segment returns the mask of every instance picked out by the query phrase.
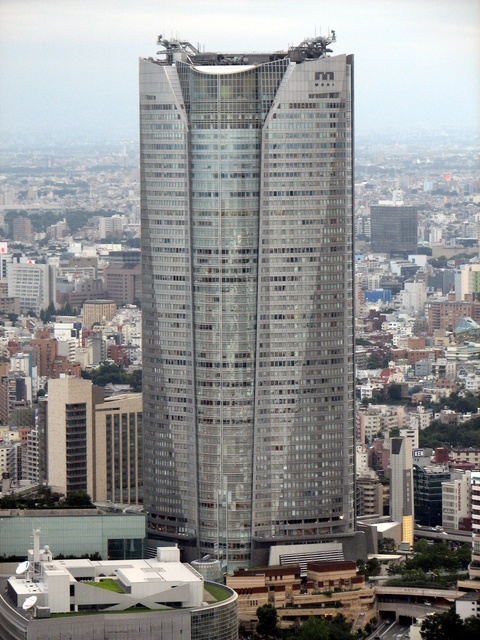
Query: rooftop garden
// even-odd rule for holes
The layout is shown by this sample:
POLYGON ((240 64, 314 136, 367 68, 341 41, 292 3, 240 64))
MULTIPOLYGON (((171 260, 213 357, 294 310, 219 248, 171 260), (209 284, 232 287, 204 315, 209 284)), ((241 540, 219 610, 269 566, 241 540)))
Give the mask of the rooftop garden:
POLYGON ((106 578, 99 581, 86 581, 85 584, 86 584, 117 593, 124 593, 123 589, 122 589, 119 584, 117 580, 106 578))

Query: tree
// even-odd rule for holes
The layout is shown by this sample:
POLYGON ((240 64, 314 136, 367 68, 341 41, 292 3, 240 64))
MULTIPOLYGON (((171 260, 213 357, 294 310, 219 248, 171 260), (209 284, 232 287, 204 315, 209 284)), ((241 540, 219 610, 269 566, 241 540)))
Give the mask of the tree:
POLYGON ((399 402, 402 401, 402 386, 399 384, 390 384, 388 387, 388 395, 389 399, 395 402, 399 402))
POLYGON ((459 615, 451 608, 449 611, 441 614, 434 614, 425 618, 421 626, 420 634, 423 640, 451 640, 463 633, 463 623, 459 615))
POLYGON ((386 553, 384 554, 393 553, 396 551, 397 547, 396 543, 394 539, 389 537, 385 537, 378 540, 378 547, 379 553, 386 553))
POLYGON ((339 613, 330 621, 329 640, 350 640, 352 637, 350 633, 352 625, 346 618, 343 614, 339 613))
POLYGON ((295 632, 295 635, 289 637, 301 640, 329 640, 330 636, 330 626, 322 616, 315 617, 311 616, 301 626, 299 630, 295 632))
POLYGON ((372 558, 368 560, 367 559, 366 568, 366 575, 374 577, 379 575, 381 571, 381 565, 378 559, 376 558, 372 558))
POLYGON ((480 636, 480 619, 474 616, 470 616, 464 620, 464 630, 462 634, 462 640, 477 640, 480 636))
POLYGON ((261 606, 257 609, 256 614, 258 618, 258 622, 256 626, 256 630, 260 637, 265 639, 278 637, 278 617, 277 612, 274 606, 270 604, 261 606))
POLYGON ((91 497, 84 491, 78 490, 80 491, 72 491, 68 493, 63 504, 66 507, 78 507, 89 508, 93 507, 91 497))

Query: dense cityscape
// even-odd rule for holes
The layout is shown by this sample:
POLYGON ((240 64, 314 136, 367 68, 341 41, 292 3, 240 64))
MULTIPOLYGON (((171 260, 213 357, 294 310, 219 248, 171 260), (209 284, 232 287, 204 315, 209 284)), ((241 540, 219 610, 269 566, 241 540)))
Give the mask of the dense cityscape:
POLYGON ((123 133, 106 139, 53 140, 9 135, 0 140, 0 556, 1 639, 12 640, 33 621, 39 638, 57 638, 55 615, 89 613, 83 637, 108 637, 102 611, 124 611, 118 637, 159 638, 411 638, 476 637, 480 627, 480 148, 478 134, 458 129, 407 131, 376 136, 356 136, 352 173, 349 56, 327 57, 306 47, 288 51, 298 69, 317 64, 314 110, 284 89, 282 74, 293 73, 283 59, 228 60, 229 72, 198 72, 189 58, 223 69, 183 41, 178 86, 153 96, 153 73, 170 73, 169 58, 179 51, 163 40, 166 61, 145 60, 140 141, 123 133), (175 126, 175 145, 184 133, 175 105, 182 90, 191 124, 189 188, 185 187, 180 143, 160 172, 156 153, 175 126), (303 131, 318 114, 317 128, 336 140, 323 155, 302 147, 302 162, 289 165, 288 128, 303 131), (267 67, 263 105, 248 101, 255 65, 267 67), (261 217, 253 179, 264 172, 261 217), (205 80, 217 73, 222 80, 215 123, 216 85, 205 80), (222 147, 210 136, 216 125, 228 134, 222 147), (185 226, 183 204, 187 189, 192 215, 185 226), (271 136, 260 142, 260 118, 265 118, 271 136), (318 222, 317 204, 331 228, 318 222), (320 89, 335 76, 339 86, 320 89), (138 616, 159 608, 161 615, 138 616), (231 106, 241 98, 243 112, 231 106))

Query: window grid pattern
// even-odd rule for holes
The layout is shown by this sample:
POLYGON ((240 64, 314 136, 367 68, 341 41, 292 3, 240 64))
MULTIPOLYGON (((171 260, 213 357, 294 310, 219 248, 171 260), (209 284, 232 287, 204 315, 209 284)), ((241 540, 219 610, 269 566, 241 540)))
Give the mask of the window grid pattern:
POLYGON ((144 343, 144 405, 146 500, 152 533, 198 547, 202 553, 217 552, 234 564, 245 566, 255 542, 311 540, 353 530, 353 401, 352 118, 350 66, 344 55, 295 65, 284 60, 251 69, 212 73, 178 62, 175 68, 144 61, 141 80, 141 132, 144 343), (314 78, 318 68, 335 72, 335 87, 322 89, 314 78))

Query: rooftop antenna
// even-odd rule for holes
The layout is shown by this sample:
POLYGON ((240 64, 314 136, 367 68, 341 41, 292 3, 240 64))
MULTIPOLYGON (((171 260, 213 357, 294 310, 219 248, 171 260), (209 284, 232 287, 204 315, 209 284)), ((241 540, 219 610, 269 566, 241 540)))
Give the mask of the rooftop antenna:
POLYGON ((34 595, 29 597, 23 602, 22 608, 26 611, 30 609, 34 606, 37 601, 37 596, 34 595))
POLYGON ((16 569, 16 575, 22 575, 26 573, 28 569, 30 564, 28 560, 26 560, 18 565, 16 569))

